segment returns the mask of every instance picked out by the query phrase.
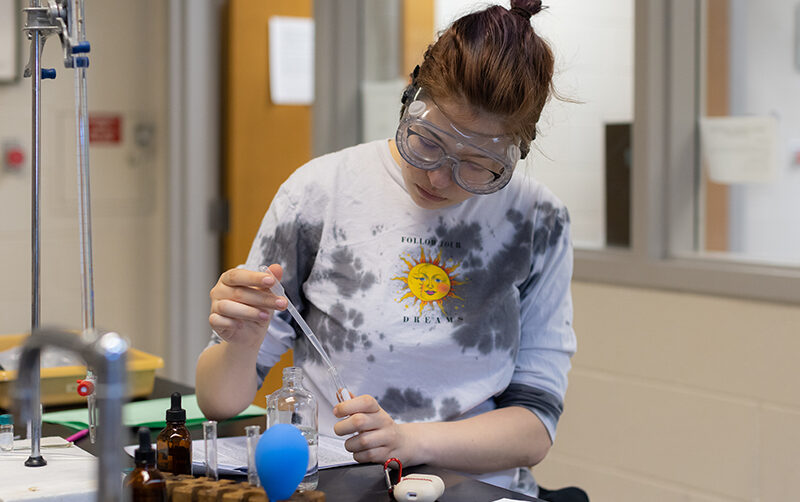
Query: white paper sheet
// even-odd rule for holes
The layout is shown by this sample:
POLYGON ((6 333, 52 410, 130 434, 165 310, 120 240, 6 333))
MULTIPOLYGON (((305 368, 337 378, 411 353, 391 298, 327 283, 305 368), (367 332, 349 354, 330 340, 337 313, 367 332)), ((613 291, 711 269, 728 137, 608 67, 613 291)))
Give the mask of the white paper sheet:
POLYGON ((24 462, 30 455, 30 449, 23 446, 23 442, 30 443, 30 439, 15 441, 14 451, 8 452, 0 452, 0 501, 9 502, 36 501, 53 501, 76 502, 96 499, 98 462, 97 458, 79 447, 67 442, 60 438, 42 438, 42 455, 48 463, 44 466, 33 468, 24 466, 24 462))
MULTIPOLYGON (((64 438, 57 436, 51 437, 40 437, 40 449, 59 448, 63 447, 67 448, 73 446, 72 442, 67 441, 64 438)), ((14 441, 12 449, 14 451, 30 451, 31 447, 31 443, 30 439, 19 439, 14 441)))
POLYGON ((778 148, 777 133, 777 120, 771 116, 748 116, 744 117, 717 117, 700 119, 701 144, 702 156, 710 178, 714 182, 727 184, 748 183, 765 183, 774 181, 777 171, 778 148))
MULTIPOLYGON (((247 457, 246 436, 217 438, 218 463, 218 470, 220 474, 239 475, 247 473, 247 457)), ((344 449, 344 440, 321 435, 319 435, 318 454, 319 469, 323 469, 356 463, 353 459, 352 454, 344 449)), ((204 440, 193 440, 192 446, 193 474, 204 474, 205 452, 204 440)), ((138 445, 129 445, 124 448, 127 453, 132 456, 138 445)), ((154 450, 157 445, 153 444, 154 450)))
POLYGON ((310 18, 273 16, 269 18, 268 26, 269 34, 269 55, 270 97, 273 104, 294 105, 308 105, 313 103, 314 95, 314 21, 310 18))

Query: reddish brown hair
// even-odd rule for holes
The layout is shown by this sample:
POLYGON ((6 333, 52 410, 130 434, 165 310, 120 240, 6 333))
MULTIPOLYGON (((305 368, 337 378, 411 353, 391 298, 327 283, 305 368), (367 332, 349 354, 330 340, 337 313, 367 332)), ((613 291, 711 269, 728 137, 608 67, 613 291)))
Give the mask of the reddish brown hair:
POLYGON ((512 0, 510 11, 499 5, 463 16, 441 33, 437 41, 428 47, 415 80, 435 98, 465 99, 467 103, 484 111, 502 117, 508 133, 521 140, 523 153, 527 153, 530 142, 536 137, 536 125, 544 105, 554 91, 552 81, 554 66, 554 56, 548 44, 536 34, 530 22, 530 17, 543 9, 541 0, 512 0))

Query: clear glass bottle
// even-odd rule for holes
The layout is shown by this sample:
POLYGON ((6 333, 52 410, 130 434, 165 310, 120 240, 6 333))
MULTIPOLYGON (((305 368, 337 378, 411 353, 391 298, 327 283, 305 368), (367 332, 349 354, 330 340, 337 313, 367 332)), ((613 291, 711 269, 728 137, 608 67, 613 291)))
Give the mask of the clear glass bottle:
POLYGON ((306 474, 297 489, 301 491, 314 490, 318 484, 318 457, 317 453, 318 437, 318 406, 316 398, 302 385, 303 373, 302 369, 298 367, 288 367, 283 370, 283 386, 267 397, 267 404, 266 425, 267 429, 276 424, 290 424, 298 427, 308 442, 309 452, 309 462, 306 474))
POLYGON ((14 435, 13 416, 8 414, 0 415, 0 451, 13 451, 14 435))

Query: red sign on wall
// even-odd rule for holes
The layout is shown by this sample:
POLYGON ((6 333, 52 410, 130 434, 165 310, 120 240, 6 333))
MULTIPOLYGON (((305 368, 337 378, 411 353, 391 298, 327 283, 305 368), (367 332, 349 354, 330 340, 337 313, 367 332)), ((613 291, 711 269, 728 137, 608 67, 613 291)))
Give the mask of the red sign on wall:
POLYGON ((15 143, 11 142, 2 145, 2 156, 1 163, 7 171, 19 171, 23 168, 25 161, 25 151, 21 146, 15 143))
POLYGON ((119 144, 122 139, 122 117, 119 115, 98 115, 90 114, 89 119, 89 140, 90 144, 119 144))

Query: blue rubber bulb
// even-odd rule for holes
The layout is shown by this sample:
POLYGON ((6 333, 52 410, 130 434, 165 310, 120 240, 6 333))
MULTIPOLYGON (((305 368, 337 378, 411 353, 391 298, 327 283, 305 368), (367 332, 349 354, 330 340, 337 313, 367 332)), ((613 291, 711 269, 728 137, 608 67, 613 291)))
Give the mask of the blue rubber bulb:
POLYGON ((261 482, 270 500, 282 500, 290 498, 306 474, 308 465, 309 454, 307 441, 298 428, 288 424, 276 424, 268 429, 261 437, 256 448, 255 456, 257 472, 261 482))

